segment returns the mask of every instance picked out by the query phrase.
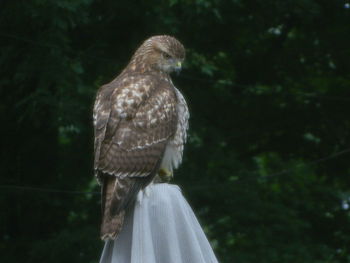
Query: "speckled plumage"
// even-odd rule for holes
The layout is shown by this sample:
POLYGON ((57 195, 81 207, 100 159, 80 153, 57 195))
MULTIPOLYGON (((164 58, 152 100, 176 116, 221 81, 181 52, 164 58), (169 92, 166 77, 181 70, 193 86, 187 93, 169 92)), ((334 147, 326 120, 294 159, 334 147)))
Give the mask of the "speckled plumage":
POLYGON ((169 73, 178 68, 185 56, 185 50, 181 43, 173 37, 167 36, 155 36, 146 40, 136 51, 128 65, 118 77, 98 90, 94 106, 95 158, 94 164, 95 174, 102 186, 102 212, 103 216, 101 230, 101 239, 115 239, 122 227, 125 210, 131 202, 133 202, 139 190, 148 185, 154 178, 161 168, 171 172, 181 163, 189 116, 187 105, 182 95, 175 87, 170 78, 169 73))

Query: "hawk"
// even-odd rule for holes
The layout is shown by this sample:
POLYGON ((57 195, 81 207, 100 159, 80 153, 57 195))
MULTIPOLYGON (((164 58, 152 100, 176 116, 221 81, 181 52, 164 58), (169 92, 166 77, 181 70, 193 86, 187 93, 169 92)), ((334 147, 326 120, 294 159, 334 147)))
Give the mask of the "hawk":
POLYGON ((109 83, 100 87, 97 93, 93 111, 94 133, 94 167, 95 175, 102 186, 102 213, 101 240, 116 239, 122 227, 126 209, 135 199, 138 192, 152 182, 156 180, 164 181, 172 178, 173 170, 181 164, 188 123, 189 113, 185 99, 178 89, 174 85, 170 77, 171 72, 180 70, 185 56, 185 50, 182 44, 173 37, 165 35, 150 37, 137 49, 126 68, 113 80, 109 83))

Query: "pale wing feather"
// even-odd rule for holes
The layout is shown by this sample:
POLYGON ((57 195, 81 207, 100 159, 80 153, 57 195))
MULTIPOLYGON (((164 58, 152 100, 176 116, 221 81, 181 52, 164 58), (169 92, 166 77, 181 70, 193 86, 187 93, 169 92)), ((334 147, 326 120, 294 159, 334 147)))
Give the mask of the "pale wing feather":
POLYGON ((173 137, 168 143, 165 150, 161 165, 161 168, 165 169, 171 172, 175 169, 181 164, 183 155, 184 145, 186 141, 187 137, 189 114, 187 104, 182 94, 174 87, 177 99, 177 103, 176 107, 178 119, 175 135, 173 137))
POLYGON ((186 102, 183 96, 180 91, 175 88, 175 90, 178 102, 177 104, 178 120, 176 131, 174 138, 170 143, 171 146, 176 149, 176 153, 172 164, 174 168, 178 168, 182 161, 183 152, 185 143, 187 139, 187 131, 189 127, 189 116, 190 118, 188 107, 186 102))

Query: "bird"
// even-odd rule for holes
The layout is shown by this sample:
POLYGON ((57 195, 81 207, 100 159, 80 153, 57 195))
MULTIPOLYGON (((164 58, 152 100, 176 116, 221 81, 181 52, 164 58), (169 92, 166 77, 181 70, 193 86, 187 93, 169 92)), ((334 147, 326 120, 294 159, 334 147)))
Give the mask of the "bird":
POLYGON ((137 49, 126 66, 117 77, 107 84, 101 86, 97 91, 93 111, 94 141, 94 174, 101 186, 102 221, 100 235, 102 240, 115 240, 122 228, 126 211, 135 201, 137 194, 149 184, 169 181, 173 176, 173 172, 182 162, 184 146, 187 136, 189 112, 185 98, 173 84, 170 74, 181 70, 185 57, 185 49, 181 42, 174 37, 166 35, 156 35, 145 40, 137 49))

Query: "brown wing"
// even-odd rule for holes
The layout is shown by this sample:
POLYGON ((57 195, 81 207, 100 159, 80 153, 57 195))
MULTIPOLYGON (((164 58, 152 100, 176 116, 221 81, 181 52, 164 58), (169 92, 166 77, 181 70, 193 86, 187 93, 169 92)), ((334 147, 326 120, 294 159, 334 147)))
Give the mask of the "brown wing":
MULTIPOLYGON (((140 76, 126 76, 102 87, 97 96, 94 111, 95 137, 95 168, 96 174, 103 183, 102 204, 104 216, 103 222, 109 221, 102 225, 102 230, 109 228, 103 226, 112 224, 112 218, 123 217, 119 215, 135 197, 138 191, 152 180, 158 168, 168 141, 174 134, 177 122, 176 101, 176 96, 170 83, 163 80, 159 80, 151 76, 140 76), (105 217, 107 212, 109 216, 105 217)), ((101 236, 115 237, 116 233, 109 234, 104 232, 101 236)))
POLYGON ((163 153, 166 142, 173 136, 175 131, 177 122, 176 99, 175 92, 170 83, 155 78, 151 76, 141 76, 125 77, 103 89, 98 94, 95 106, 95 169, 102 172, 120 177, 137 177, 148 176, 163 153), (113 88, 113 92, 109 91, 113 88), (107 103, 104 101, 108 99, 107 103))

